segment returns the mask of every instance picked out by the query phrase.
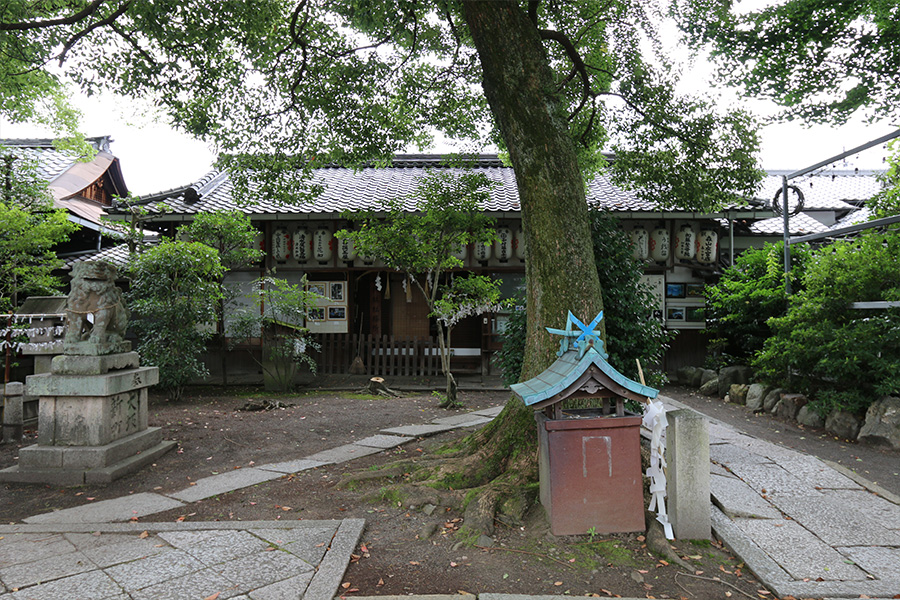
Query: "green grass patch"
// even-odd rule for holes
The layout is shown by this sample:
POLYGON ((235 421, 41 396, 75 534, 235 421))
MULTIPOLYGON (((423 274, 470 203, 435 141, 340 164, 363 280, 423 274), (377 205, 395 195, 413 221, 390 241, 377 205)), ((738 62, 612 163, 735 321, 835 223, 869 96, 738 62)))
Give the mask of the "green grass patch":
POLYGON ((599 540, 591 542, 580 543, 572 546, 571 551, 566 557, 567 561, 574 558, 576 567, 587 570, 599 569, 611 564, 617 566, 635 567, 639 565, 630 550, 621 546, 614 540, 599 540))

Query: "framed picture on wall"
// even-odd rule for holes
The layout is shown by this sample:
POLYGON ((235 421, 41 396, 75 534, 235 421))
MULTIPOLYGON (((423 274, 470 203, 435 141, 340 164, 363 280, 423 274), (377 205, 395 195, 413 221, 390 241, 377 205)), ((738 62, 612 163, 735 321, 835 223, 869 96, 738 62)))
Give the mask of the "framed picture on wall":
POLYGON ((322 297, 327 297, 326 292, 326 284, 323 282, 310 282, 307 284, 307 288, 310 293, 316 294, 322 297))
POLYGON ((704 296, 705 284, 696 284, 690 283, 686 285, 686 297, 691 298, 703 298, 704 296))
POLYGON ((325 321, 325 307, 320 307, 318 308, 313 308, 309 309, 307 316, 307 321, 325 321))
POLYGON ((340 320, 342 321, 347 319, 345 306, 328 306, 328 320, 340 320))
POLYGON ((705 322, 705 307, 699 306, 690 306, 685 308, 685 321, 690 322, 705 322))
POLYGON ((343 302, 345 299, 345 282, 330 282, 329 287, 329 298, 336 302, 343 302))
POLYGON ((666 298, 685 298, 686 292, 686 283, 666 283, 666 298))
POLYGON ((685 307, 671 307, 667 309, 667 313, 666 315, 667 321, 685 321, 685 307))

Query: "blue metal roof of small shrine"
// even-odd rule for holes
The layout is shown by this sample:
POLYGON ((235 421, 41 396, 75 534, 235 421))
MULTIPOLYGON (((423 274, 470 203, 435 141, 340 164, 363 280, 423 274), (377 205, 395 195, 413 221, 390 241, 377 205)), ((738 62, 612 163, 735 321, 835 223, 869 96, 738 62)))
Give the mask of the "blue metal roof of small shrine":
MULTIPOLYGON (((565 330, 546 328, 551 333, 563 336, 557 360, 543 372, 530 380, 510 386, 512 391, 521 397, 527 406, 551 404, 547 401, 568 390, 580 380, 586 371, 593 365, 613 383, 619 386, 625 391, 640 397, 655 398, 658 394, 658 390, 633 381, 617 371, 606 360, 608 354, 604 351, 600 333, 593 328, 602 320, 602 311, 589 325, 585 325, 569 312, 565 330), (580 331, 574 331, 571 325, 576 325, 580 331)), ((556 399, 563 400, 564 396, 556 399)))

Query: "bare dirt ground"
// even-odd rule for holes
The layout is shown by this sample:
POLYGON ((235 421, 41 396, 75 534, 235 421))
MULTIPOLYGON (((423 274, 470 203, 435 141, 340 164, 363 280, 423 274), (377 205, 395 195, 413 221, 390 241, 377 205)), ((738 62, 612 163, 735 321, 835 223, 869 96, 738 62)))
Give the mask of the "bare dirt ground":
MULTIPOLYGON (((378 468, 400 458, 433 456, 439 446, 469 432, 458 431, 410 443, 402 447, 340 465, 329 465, 195 503, 185 508, 146 517, 143 521, 189 521, 364 518, 367 528, 346 574, 342 590, 343 596, 476 593, 480 592, 669 598, 700 600, 772 597, 732 554, 715 542, 676 542, 676 551, 691 568, 671 564, 648 551, 643 533, 584 536, 552 536, 540 505, 532 506, 521 523, 498 523, 489 545, 456 534, 463 523, 463 512, 456 502, 407 504, 379 497, 384 481, 362 482, 348 488, 336 486, 344 473, 378 468)), ((420 423, 456 412, 437 408, 438 400, 428 394, 408 394, 393 400, 326 391, 277 398, 294 406, 274 411, 252 412, 238 410, 251 397, 263 397, 256 389, 192 389, 184 402, 174 404, 151 398, 150 425, 164 428, 166 438, 179 441, 178 448, 150 467, 108 485, 65 488, 46 485, 5 484, 0 489, 0 522, 16 522, 28 516, 139 492, 172 492, 189 486, 191 481, 228 470, 298 458, 369 436, 388 426, 420 423)), ((509 397, 507 392, 461 393, 467 411, 502 404, 509 397)), ((0 469, 14 464, 19 447, 0 444, 0 469)), ((34 444, 33 431, 22 445, 34 444)))

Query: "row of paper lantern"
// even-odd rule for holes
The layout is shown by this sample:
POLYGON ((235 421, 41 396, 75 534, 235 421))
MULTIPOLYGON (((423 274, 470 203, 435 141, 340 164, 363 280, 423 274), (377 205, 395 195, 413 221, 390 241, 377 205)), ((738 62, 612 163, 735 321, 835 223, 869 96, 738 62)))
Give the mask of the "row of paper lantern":
POLYGON ((670 241, 670 234, 668 228, 664 226, 658 226, 649 231, 640 225, 631 230, 631 236, 635 258, 641 260, 652 260, 656 262, 666 262, 672 252, 676 260, 695 261, 701 264, 713 264, 717 261, 718 249, 718 233, 711 229, 701 229, 699 235, 691 224, 683 224, 675 234, 674 241, 670 241))
MULTIPOLYGON (((293 257, 297 262, 305 263, 311 260, 323 263, 329 262, 336 253, 339 261, 352 262, 359 256, 351 239, 336 239, 328 227, 320 226, 311 231, 308 227, 299 227, 292 234, 287 228, 281 227, 275 228, 272 232, 271 254, 275 260, 281 262, 293 257)), ((524 236, 520 227, 515 230, 505 227, 496 229, 498 239, 492 244, 474 244, 473 252, 475 260, 486 263, 493 255, 501 262, 506 262, 512 257, 524 260, 525 254, 524 236)), ((466 246, 461 246, 453 255, 461 260, 465 260, 468 255, 466 246)), ((260 248, 264 250, 262 240, 259 240, 260 248)), ((372 262, 363 257, 364 262, 372 262)))

